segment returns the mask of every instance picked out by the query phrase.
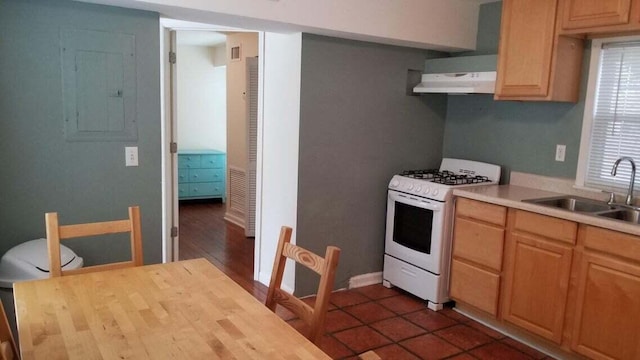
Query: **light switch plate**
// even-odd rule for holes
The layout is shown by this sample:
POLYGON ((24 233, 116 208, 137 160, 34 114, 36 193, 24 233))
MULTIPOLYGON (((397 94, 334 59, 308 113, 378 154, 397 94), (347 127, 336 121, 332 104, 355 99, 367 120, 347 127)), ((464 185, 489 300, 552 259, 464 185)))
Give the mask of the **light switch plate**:
POLYGON ((138 147, 125 147, 125 153, 126 159, 125 163, 127 167, 132 166, 138 166, 138 147))

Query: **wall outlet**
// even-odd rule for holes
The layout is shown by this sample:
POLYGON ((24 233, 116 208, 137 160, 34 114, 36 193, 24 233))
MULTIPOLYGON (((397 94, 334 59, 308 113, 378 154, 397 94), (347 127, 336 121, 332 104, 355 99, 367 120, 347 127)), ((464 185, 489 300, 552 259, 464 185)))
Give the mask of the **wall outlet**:
POLYGON ((557 144, 556 148, 555 161, 564 162, 565 160, 566 149, 566 145, 557 144))
POLYGON ((132 166, 138 166, 138 147, 125 147, 125 157, 126 155, 125 163, 127 167, 132 166))

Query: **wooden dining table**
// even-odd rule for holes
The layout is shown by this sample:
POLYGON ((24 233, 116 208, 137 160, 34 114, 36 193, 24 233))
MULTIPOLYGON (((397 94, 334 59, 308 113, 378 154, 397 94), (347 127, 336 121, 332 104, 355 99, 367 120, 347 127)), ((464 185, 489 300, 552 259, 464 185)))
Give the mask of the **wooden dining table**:
POLYGON ((274 359, 330 359, 326 354, 205 259, 190 260, 15 283, 14 288, 21 359, 274 359))

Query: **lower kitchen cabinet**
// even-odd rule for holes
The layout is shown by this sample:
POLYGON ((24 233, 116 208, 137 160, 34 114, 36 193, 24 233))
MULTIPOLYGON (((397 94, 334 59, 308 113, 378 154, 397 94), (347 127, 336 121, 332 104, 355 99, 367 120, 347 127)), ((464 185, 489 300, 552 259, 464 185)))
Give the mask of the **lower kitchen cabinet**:
POLYGON ((456 214, 454 227, 453 256, 451 270, 450 297, 455 300, 470 305, 495 317, 498 313, 500 283, 506 218, 506 207, 461 198, 456 200, 456 214))
POLYGON ((512 233, 510 237, 511 244, 510 259, 510 264, 507 270, 503 308, 503 319, 557 343, 561 343, 569 284, 573 249, 569 246, 538 238, 534 236, 512 233))
POLYGON ((640 250, 640 238, 603 229, 588 226, 584 226, 585 250, 581 258, 578 270, 577 299, 575 307, 575 317, 572 332, 571 347, 574 351, 594 359, 640 359, 640 250), (589 247, 593 244, 594 249, 606 246, 616 250, 617 254, 593 251, 589 247))

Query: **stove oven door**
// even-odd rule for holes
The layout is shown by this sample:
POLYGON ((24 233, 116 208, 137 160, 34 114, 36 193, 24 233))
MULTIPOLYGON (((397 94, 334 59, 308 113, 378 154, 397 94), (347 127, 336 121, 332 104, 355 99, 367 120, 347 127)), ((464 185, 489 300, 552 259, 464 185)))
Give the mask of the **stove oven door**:
POLYGON ((388 195, 385 243, 385 253, 389 255, 435 274, 442 274, 441 255, 442 251, 445 221, 444 203, 400 192, 389 190, 388 195))

